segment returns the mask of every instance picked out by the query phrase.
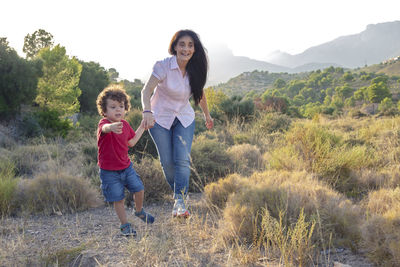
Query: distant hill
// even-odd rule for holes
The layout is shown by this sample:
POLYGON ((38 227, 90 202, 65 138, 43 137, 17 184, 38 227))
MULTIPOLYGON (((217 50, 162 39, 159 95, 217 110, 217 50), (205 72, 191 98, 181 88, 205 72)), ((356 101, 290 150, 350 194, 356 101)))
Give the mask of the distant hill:
POLYGON ((208 81, 207 85, 215 85, 222 82, 226 82, 231 78, 245 72, 251 72, 255 70, 272 72, 277 73, 298 73, 327 68, 330 66, 349 68, 355 68, 379 63, 391 58, 400 57, 400 21, 388 22, 368 25, 364 31, 358 34, 343 36, 329 42, 307 49, 303 53, 295 55, 291 55, 287 53, 278 51, 269 55, 267 61, 256 60, 245 57, 234 56, 231 50, 227 46, 210 47, 209 51, 210 69, 208 81))
POLYGON ((400 54, 399 56, 385 61, 378 64, 376 64, 369 66, 364 67, 359 69, 358 72, 362 72, 363 71, 369 73, 379 73, 377 74, 383 73, 389 76, 400 76, 400 54))
POLYGON ((281 79, 287 82, 294 79, 300 79, 306 76, 308 73, 291 74, 287 73, 271 73, 267 71, 254 71, 250 72, 245 72, 235 77, 230 79, 226 83, 222 83, 213 87, 217 90, 222 90, 226 94, 231 96, 234 95, 243 95, 251 91, 258 93, 264 92, 267 88, 271 88, 274 83, 277 79, 281 79))
POLYGON ((209 53, 210 69, 208 81, 208 85, 214 85, 219 83, 228 81, 229 79, 238 75, 242 73, 257 70, 261 71, 278 72, 276 73, 285 72, 292 72, 290 68, 288 68, 272 64, 267 62, 251 59, 247 57, 238 56, 234 56, 232 52, 228 47, 224 46, 212 47, 214 48, 209 49, 209 53))
POLYGON ((291 68, 295 68, 302 65, 312 63, 321 63, 336 64, 348 68, 354 68, 366 65, 375 64, 400 55, 400 21, 388 22, 368 25, 363 32, 353 35, 343 36, 326 43, 310 48, 299 54, 293 55, 278 51, 270 55, 267 59, 268 62, 279 65, 291 68))

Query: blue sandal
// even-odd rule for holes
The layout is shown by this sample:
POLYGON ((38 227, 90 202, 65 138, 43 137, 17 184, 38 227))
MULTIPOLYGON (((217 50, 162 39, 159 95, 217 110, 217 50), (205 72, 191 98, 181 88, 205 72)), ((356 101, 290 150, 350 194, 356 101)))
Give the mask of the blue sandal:
POLYGON ((121 234, 125 236, 135 236, 137 235, 136 231, 135 231, 130 223, 125 223, 127 224, 124 224, 120 226, 121 234))
POLYGON ((155 220, 155 218, 150 214, 145 212, 143 208, 142 208, 140 212, 136 212, 135 210, 135 216, 139 217, 141 220, 149 224, 152 224, 155 220))

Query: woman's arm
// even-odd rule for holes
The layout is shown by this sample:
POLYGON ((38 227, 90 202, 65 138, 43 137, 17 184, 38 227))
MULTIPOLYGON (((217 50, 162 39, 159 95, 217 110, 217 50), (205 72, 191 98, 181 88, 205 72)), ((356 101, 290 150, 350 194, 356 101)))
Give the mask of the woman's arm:
POLYGON ((203 95, 199 103, 199 105, 203 112, 206 120, 205 124, 208 130, 209 129, 213 128, 213 119, 212 119, 210 114, 208 108, 206 97, 204 92, 203 91, 203 95))
POLYGON ((143 112, 142 117, 143 115, 144 125, 144 129, 148 129, 153 127, 155 122, 154 116, 151 112, 151 106, 150 99, 153 92, 159 81, 154 75, 151 75, 150 79, 148 81, 141 92, 141 97, 143 112))

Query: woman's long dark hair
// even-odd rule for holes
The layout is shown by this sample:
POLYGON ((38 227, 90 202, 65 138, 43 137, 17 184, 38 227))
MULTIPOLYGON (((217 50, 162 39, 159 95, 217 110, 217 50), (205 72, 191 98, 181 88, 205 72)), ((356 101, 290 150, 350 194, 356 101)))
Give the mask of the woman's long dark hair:
POLYGON ((169 47, 169 53, 172 55, 176 55, 175 47, 178 43, 179 39, 185 36, 189 36, 193 39, 195 51, 188 63, 186 67, 186 70, 189 76, 189 80, 193 97, 196 105, 198 105, 203 95, 203 89, 205 85, 207 77, 208 66, 208 62, 206 53, 204 48, 198 36, 194 31, 190 30, 181 30, 176 32, 172 38, 169 47))

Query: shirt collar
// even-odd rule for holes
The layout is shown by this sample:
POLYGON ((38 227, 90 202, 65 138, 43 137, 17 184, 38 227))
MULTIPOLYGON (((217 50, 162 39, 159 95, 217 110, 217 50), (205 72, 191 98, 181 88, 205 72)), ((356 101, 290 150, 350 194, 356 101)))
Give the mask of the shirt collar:
POLYGON ((176 56, 174 55, 171 60, 170 63, 170 67, 171 71, 173 69, 179 69, 179 67, 177 61, 176 56))

